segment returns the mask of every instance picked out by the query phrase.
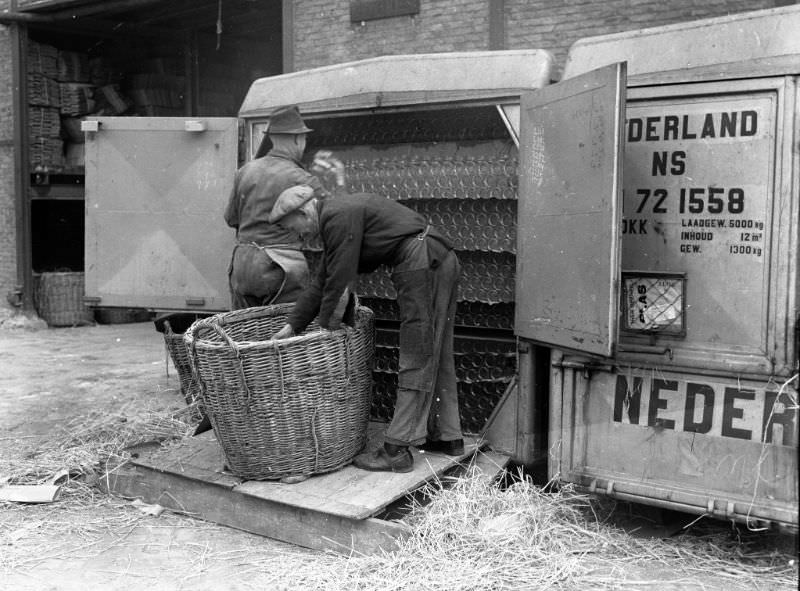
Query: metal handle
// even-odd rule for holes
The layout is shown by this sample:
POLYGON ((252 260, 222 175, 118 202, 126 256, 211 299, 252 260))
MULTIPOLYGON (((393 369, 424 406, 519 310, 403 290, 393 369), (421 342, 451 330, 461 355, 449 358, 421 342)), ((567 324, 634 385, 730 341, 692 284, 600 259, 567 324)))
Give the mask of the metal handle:
POLYGON ((662 346, 640 345, 619 345, 619 352, 632 353, 636 353, 652 355, 668 355, 671 361, 673 358, 673 352, 671 348, 662 346))
POLYGON ((184 127, 185 131, 190 132, 201 132, 206 131, 207 127, 207 123, 202 120, 188 120, 184 122, 184 127))

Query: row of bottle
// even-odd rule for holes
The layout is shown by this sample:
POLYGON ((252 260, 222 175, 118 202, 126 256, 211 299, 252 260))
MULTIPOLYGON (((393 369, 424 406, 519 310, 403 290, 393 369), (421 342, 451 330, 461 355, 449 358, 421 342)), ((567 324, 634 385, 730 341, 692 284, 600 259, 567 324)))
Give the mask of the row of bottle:
MULTIPOLYGON (((481 302, 460 301, 457 305, 455 322, 457 326, 481 328, 500 330, 512 330, 514 325, 515 307, 514 302, 506 303, 488 304, 481 302)), ((370 297, 361 297, 361 303, 373 310, 376 319, 394 321, 399 321, 399 309, 396 301, 392 300, 370 297)))
POLYGON ((395 200, 424 199, 516 199, 518 190, 517 157, 509 154, 500 154, 492 156, 423 156, 407 158, 403 156, 369 159, 353 158, 345 161, 347 189, 352 193, 364 192, 382 195, 395 200))
POLYGON ((439 111, 432 113, 411 113, 373 114, 368 116, 332 118, 327 120, 316 120, 312 125, 315 132, 308 137, 312 148, 322 147, 333 148, 345 146, 379 145, 417 143, 479 141, 494 139, 509 140, 508 131, 494 110, 484 109, 460 109, 447 112, 439 111))
POLYGON ((420 213, 435 227, 448 237, 456 249, 468 251, 516 252, 516 201, 492 199, 465 201, 461 200, 432 200, 416 199, 404 202, 408 207, 420 213))
MULTIPOLYGON (((456 332, 454 339, 454 353, 470 354, 475 353, 492 353, 510 355, 516 355, 516 342, 512 334, 502 338, 483 338, 456 332)), ((399 347, 399 331, 395 328, 378 327, 375 332, 375 345, 383 347, 399 347)))
MULTIPOLYGON (((461 274, 458 291, 458 300, 463 301, 474 301, 492 304, 514 301, 516 263, 514 256, 507 253, 498 253, 475 251, 462 251, 458 253, 461 266, 461 274)), ((359 276, 357 293, 364 297, 396 299, 396 291, 391 280, 390 270, 383 266, 371 273, 359 276)))
MULTIPOLYGON (((454 357, 458 382, 473 382, 503 380, 507 381, 516 373, 516 356, 500 353, 455 353, 454 357)), ((392 347, 376 347, 374 362, 374 372, 397 373, 399 365, 399 349, 392 347)))
MULTIPOLYGON (((457 382, 462 432, 476 434, 481 431, 508 387, 510 381, 501 381, 457 382)), ((387 422, 392 418, 396 399, 397 385, 397 374, 374 372, 374 386, 370 412, 371 418, 375 420, 387 422)))

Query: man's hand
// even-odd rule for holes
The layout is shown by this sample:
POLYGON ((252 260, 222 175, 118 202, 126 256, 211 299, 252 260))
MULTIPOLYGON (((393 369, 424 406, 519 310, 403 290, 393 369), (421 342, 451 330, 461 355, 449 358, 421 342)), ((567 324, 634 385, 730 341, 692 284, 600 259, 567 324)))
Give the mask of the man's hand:
POLYGON ((311 172, 325 177, 329 175, 335 176, 337 186, 343 187, 345 183, 345 168, 343 162, 334 156, 332 152, 327 150, 321 150, 316 152, 311 168, 311 172))
POLYGON ((294 330, 290 324, 285 324, 278 332, 274 334, 272 338, 273 340, 289 338, 295 336, 294 330))

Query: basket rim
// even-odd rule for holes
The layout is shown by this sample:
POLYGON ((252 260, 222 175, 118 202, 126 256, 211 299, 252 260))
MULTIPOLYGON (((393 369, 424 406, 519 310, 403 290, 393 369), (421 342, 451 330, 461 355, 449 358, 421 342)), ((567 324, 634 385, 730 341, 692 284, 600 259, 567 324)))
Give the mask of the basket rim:
MULTIPOLYGON (((186 343, 192 346, 198 346, 210 348, 230 348, 224 340, 214 341, 203 338, 198 332, 204 329, 215 331, 215 327, 222 329, 238 322, 270 317, 285 313, 293 308, 294 303, 288 303, 242 309, 225 312, 209 317, 196 320, 186 331, 183 337, 186 343)), ((284 348, 306 342, 324 341, 345 336, 356 331, 368 321, 373 314, 371 308, 358 304, 356 317, 357 322, 355 327, 342 324, 339 328, 331 330, 322 328, 309 332, 280 339, 242 340, 235 340, 237 349, 247 349, 262 348, 266 346, 276 349, 284 348)))

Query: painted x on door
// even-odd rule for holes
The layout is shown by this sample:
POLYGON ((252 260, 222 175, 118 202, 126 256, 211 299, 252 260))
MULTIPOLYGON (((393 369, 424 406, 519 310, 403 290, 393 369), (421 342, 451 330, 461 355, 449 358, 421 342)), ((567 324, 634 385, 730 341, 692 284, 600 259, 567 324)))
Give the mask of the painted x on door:
POLYGON ((86 133, 86 296, 101 306, 138 307, 157 309, 225 310, 229 308, 227 269, 235 232, 225 225, 223 211, 230 193, 237 164, 238 126, 235 118, 204 119, 113 117, 99 119, 98 131, 86 133))

